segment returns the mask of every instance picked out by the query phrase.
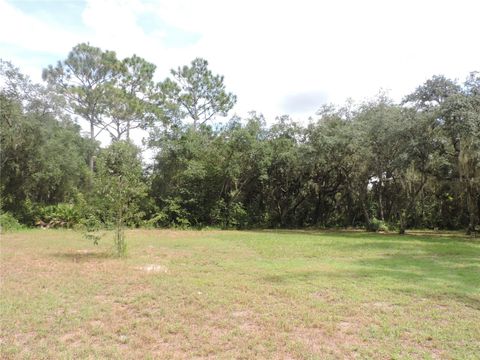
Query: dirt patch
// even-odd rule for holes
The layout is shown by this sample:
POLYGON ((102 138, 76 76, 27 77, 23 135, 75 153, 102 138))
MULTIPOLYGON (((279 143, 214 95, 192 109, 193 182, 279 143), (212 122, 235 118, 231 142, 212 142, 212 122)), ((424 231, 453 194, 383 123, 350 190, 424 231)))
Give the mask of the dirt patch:
POLYGON ((148 264, 146 265, 134 268, 137 270, 143 271, 149 273, 168 273, 168 268, 162 265, 158 264, 148 264))
POLYGON ((231 313, 232 317, 237 318, 244 318, 250 316, 251 313, 247 311, 235 311, 231 313))
POLYGON ((261 328, 255 320, 253 312, 246 310, 248 311, 234 311, 230 314, 237 326, 243 331, 251 333, 257 333, 261 332, 261 328))
POLYGON ((78 337, 79 337, 77 333, 67 333, 59 337, 60 342, 70 344, 75 342, 78 341, 78 337))
POLYGON ((389 303, 383 302, 376 302, 372 303, 372 306, 376 308, 385 309, 390 309, 394 307, 394 305, 389 303))
POLYGON ((89 322, 89 325, 92 327, 103 327, 104 323, 102 321, 98 320, 93 320, 89 322))
POLYGON ((14 335, 14 336, 16 343, 20 344, 25 345, 29 343, 34 340, 37 334, 35 333, 37 332, 26 332, 22 333, 18 333, 14 335))
POLYGON ((293 333, 294 338, 302 344, 313 353, 319 355, 323 355, 328 354, 336 358, 353 359, 357 357, 356 353, 353 349, 361 346, 361 340, 357 337, 358 325, 352 322, 343 321, 338 323, 334 332, 327 329, 317 328, 297 328, 293 333))
POLYGON ((81 250, 77 250, 76 253, 81 254, 92 254, 95 252, 87 249, 79 249, 81 250))
POLYGON ((322 291, 317 291, 312 294, 314 298, 319 299, 325 302, 330 303, 335 302, 335 297, 331 292, 324 290, 320 290, 322 291))

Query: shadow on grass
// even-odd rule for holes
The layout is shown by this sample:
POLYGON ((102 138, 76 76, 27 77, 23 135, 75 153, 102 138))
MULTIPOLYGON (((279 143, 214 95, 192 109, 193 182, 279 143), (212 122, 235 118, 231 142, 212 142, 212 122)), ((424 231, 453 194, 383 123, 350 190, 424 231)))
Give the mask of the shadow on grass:
POLYGON ((355 273, 374 279, 379 279, 387 287, 391 287, 396 291, 406 294, 412 294, 430 298, 449 299, 463 304, 476 310, 480 310, 480 259, 478 252, 467 256, 441 256, 433 253, 429 256, 390 255, 385 257, 360 260, 355 263, 361 267, 355 273))
POLYGON ((443 254, 426 249, 426 253, 421 255, 407 254, 394 254, 383 256, 378 258, 362 259, 355 262, 359 267, 356 273, 371 277, 388 277, 395 281, 399 281, 414 284, 435 290, 443 290, 456 289, 468 292, 480 291, 480 254, 477 250, 470 253, 464 252, 453 254, 447 252, 443 254))
POLYGON ((292 230, 286 229, 263 229, 261 230, 246 230, 244 232, 285 235, 300 235, 326 237, 324 236, 352 239, 368 239, 375 241, 390 239, 401 242, 410 242, 415 241, 439 243, 450 242, 455 242, 480 244, 480 237, 471 237, 466 235, 462 232, 450 232, 420 231, 407 231, 407 234, 401 235, 393 232, 383 233, 368 232, 364 230, 357 230, 339 229, 341 230, 317 229, 292 230))
POLYGON ((455 299, 456 301, 461 302, 466 306, 472 308, 472 309, 480 311, 480 298, 478 297, 476 298, 471 296, 465 295, 459 296, 459 295, 455 297, 455 299))
POLYGON ((281 274, 271 274, 262 276, 261 280, 268 283, 277 284, 281 284, 289 282, 307 282, 315 280, 319 278, 325 274, 320 271, 288 271, 281 274))
POLYGON ((297 271, 293 270, 261 276, 259 280, 268 284, 286 287, 313 284, 351 284, 353 288, 359 286, 370 289, 374 294, 376 291, 401 294, 414 298, 428 298, 439 304, 445 301, 454 301, 472 309, 480 311, 480 264, 476 264, 467 262, 463 265, 451 262, 439 262, 433 259, 417 259, 403 255, 377 259, 369 259, 353 262, 352 267, 328 272, 315 270, 305 271, 297 271))
POLYGON ((107 259, 114 258, 114 256, 112 253, 103 251, 104 252, 88 251, 89 250, 83 251, 62 252, 58 252, 51 255, 57 258, 66 260, 70 260, 74 262, 85 262, 97 260, 107 259))
POLYGON ((456 239, 411 239, 411 241, 403 241, 397 238, 390 240, 380 239, 370 239, 361 243, 354 242, 352 243, 343 243, 338 245, 342 250, 353 253, 364 250, 380 251, 387 255, 394 255, 431 256, 442 261, 452 261, 463 265, 465 260, 480 261, 480 243, 476 244, 472 242, 460 241, 456 239))
MULTIPOLYGON (((350 257, 342 257, 335 253, 329 260, 335 267, 335 271, 296 271, 294 268, 264 276, 260 279, 267 283, 282 285, 298 283, 315 283, 336 282, 357 284, 361 283, 365 286, 405 294, 410 296, 453 300, 476 310, 480 310, 480 244, 474 240, 458 238, 439 238, 423 236, 405 236, 377 234, 352 234, 338 233, 340 243, 333 245, 350 257), (351 237, 355 237, 355 241, 347 241, 351 237)), ((334 233, 318 233, 328 236, 338 236, 334 233)), ((321 261, 325 255, 319 253, 316 257, 321 261)), ((311 233, 299 232, 307 235, 311 233)))

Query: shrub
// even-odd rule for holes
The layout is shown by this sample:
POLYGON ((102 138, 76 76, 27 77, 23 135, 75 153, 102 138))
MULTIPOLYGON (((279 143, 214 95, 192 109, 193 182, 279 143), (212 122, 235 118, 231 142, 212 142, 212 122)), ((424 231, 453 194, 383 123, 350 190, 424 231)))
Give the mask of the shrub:
POLYGON ((154 228, 162 227, 166 227, 169 225, 168 221, 168 217, 166 213, 162 212, 157 212, 157 213, 153 215, 153 217, 149 219, 145 222, 147 228, 148 227, 156 227, 154 228))
POLYGON ((233 202, 227 205, 222 198, 221 200, 217 201, 211 213, 211 217, 216 225, 220 225, 224 228, 242 228, 246 226, 247 220, 247 212, 243 206, 243 204, 239 202, 233 202))
POLYGON ((381 231, 385 232, 389 230, 389 228, 386 222, 381 220, 374 217, 371 221, 367 228, 368 231, 377 232, 381 231))
POLYGON ((74 205, 70 204, 60 203, 60 204, 46 206, 40 209, 40 218, 36 220, 41 224, 51 227, 66 227, 70 228, 74 225, 78 223, 80 219, 79 212, 74 205))
POLYGON ((168 198, 164 200, 164 205, 161 210, 156 213, 148 222, 150 226, 159 227, 171 227, 183 229, 189 228, 191 225, 189 218, 189 211, 185 210, 180 198, 176 197, 177 198, 168 198))
POLYGON ((0 232, 12 231, 22 229, 23 227, 14 216, 7 212, 5 213, 0 214, 0 232))
POLYGON ((79 220, 81 221, 76 225, 76 229, 82 231, 84 237, 88 240, 93 241, 94 245, 98 245, 99 241, 104 234, 100 231, 104 226, 96 216, 91 214, 79 220))

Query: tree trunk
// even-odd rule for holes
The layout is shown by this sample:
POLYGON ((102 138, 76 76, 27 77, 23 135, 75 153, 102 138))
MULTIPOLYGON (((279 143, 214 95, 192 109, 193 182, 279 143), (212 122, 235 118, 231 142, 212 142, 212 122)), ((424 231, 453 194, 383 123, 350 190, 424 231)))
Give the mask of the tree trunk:
POLYGON ((400 215, 399 232, 400 235, 404 235, 405 234, 406 226, 406 213, 407 213, 405 209, 402 209, 400 215))
MULTIPOLYGON (((322 205, 321 207, 322 199, 322 194, 320 190, 318 192, 317 200, 315 208, 314 217, 314 224, 317 225, 319 224, 322 211, 322 205)), ((323 217, 322 220, 324 220, 323 217)), ((324 225, 323 223, 322 225, 324 225)))
POLYGON ((379 190, 378 199, 379 203, 380 217, 383 222, 385 220, 384 213, 383 202, 383 198, 382 194, 383 192, 383 188, 382 175, 380 175, 379 178, 379 190))
POLYGON ((477 205, 477 201, 472 184, 467 184, 466 188, 467 196, 467 207, 469 215, 469 224, 467 230, 467 235, 470 235, 475 234, 476 229, 478 222, 477 205))
POLYGON ((120 121, 117 121, 116 126, 117 130, 116 128, 117 132, 116 138, 115 140, 119 141, 121 137, 120 121))
POLYGON ((120 207, 117 212, 115 240, 117 255, 121 256, 125 256, 126 254, 126 247, 125 236, 123 226, 123 216, 122 207, 120 207))
POLYGON ((362 196, 360 198, 362 205, 362 209, 364 214, 366 226, 367 231, 371 231, 371 221, 369 213, 367 206, 368 200, 368 183, 366 184, 363 190, 364 193, 360 195, 362 196))
POLYGON ((367 231, 371 231, 371 220, 367 209, 364 203, 363 202, 362 207, 364 214, 366 225, 366 227, 367 231))
MULTIPOLYGON (((90 137, 92 141, 92 143, 95 139, 95 131, 94 124, 93 120, 90 120, 90 137)), ((89 165, 91 171, 93 172, 94 170, 94 153, 90 154, 89 165)))

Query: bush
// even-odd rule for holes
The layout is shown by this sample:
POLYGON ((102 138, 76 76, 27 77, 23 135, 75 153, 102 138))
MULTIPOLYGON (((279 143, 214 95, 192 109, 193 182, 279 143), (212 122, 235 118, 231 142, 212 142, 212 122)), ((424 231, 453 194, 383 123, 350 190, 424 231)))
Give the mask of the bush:
POLYGON ((23 227, 14 216, 7 212, 5 213, 0 214, 0 232, 4 232, 18 230, 23 228, 23 227))
POLYGON ((95 215, 91 214, 86 217, 81 219, 79 223, 75 226, 76 230, 79 230, 83 232, 83 236, 88 240, 93 242, 95 246, 98 245, 99 241, 103 235, 103 233, 99 231, 104 228, 104 225, 95 215))
POLYGON ((370 231, 374 232, 378 232, 380 231, 385 232, 389 231, 389 228, 386 222, 376 218, 373 218, 370 223, 367 227, 367 230, 370 231))
POLYGON ((46 226, 51 227, 65 227, 70 228, 79 223, 80 217, 78 209, 74 205, 70 204, 60 203, 61 204, 46 206, 40 209, 39 214, 39 219, 37 219, 37 224, 46 226))
POLYGON ((146 220, 145 223, 146 227, 150 228, 152 227, 156 228, 163 227, 167 227, 169 226, 169 222, 167 214, 163 212, 157 212, 157 213, 153 215, 151 219, 146 220))
POLYGON ((227 205, 223 199, 221 200, 217 201, 214 207, 211 212, 211 217, 213 221, 216 225, 220 225, 224 228, 244 228, 248 222, 247 217, 247 212, 243 206, 240 202, 233 202, 227 205))
POLYGON ((191 223, 189 219, 190 215, 188 211, 184 207, 179 197, 174 198, 168 198, 164 201, 164 205, 162 209, 155 214, 150 220, 150 224, 156 227, 172 227, 176 228, 185 229, 191 227, 191 223))

